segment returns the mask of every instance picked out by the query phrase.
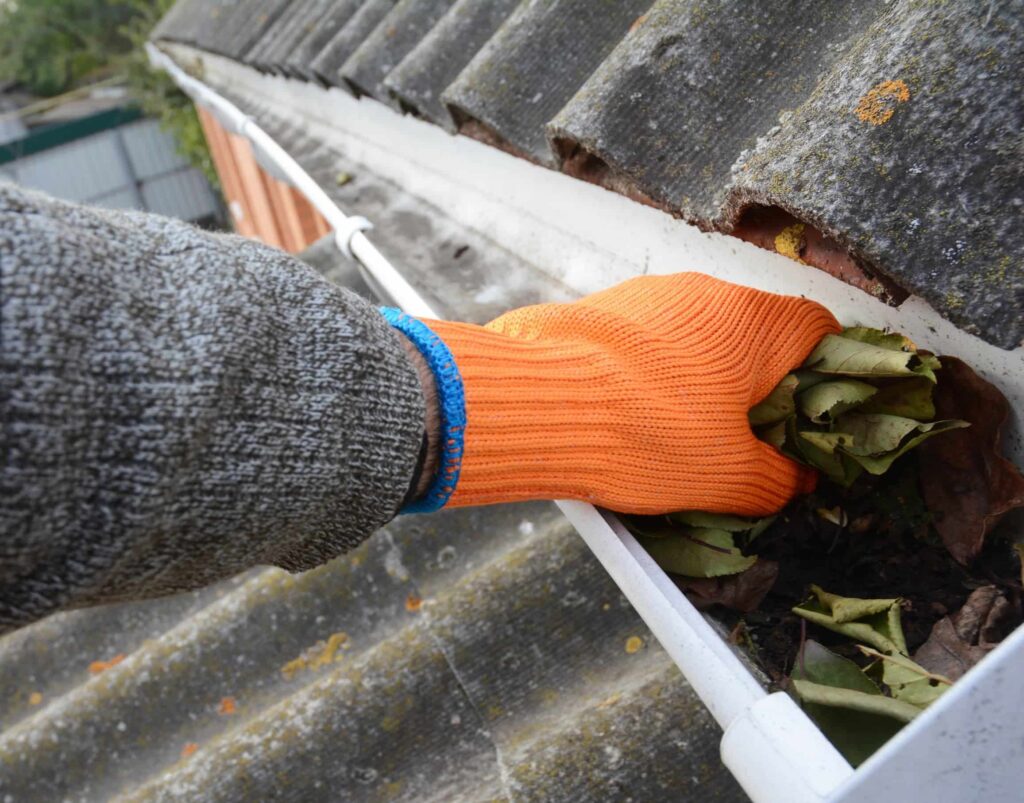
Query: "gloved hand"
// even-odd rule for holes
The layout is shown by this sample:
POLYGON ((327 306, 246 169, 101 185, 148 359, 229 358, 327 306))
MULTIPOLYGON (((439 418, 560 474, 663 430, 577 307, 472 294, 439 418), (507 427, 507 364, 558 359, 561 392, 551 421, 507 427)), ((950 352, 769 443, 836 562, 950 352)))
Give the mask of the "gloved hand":
POLYGON ((795 494, 812 490, 816 476, 755 438, 747 421, 748 410, 764 398, 787 372, 801 363, 823 336, 840 330, 832 314, 815 302, 753 290, 694 273, 637 278, 572 303, 536 305, 508 312, 485 326, 429 320, 422 323, 392 310, 384 314, 420 348, 434 372, 442 415, 442 463, 433 486, 411 511, 536 499, 579 499, 622 512, 652 514, 688 508, 759 516, 776 511, 795 494))

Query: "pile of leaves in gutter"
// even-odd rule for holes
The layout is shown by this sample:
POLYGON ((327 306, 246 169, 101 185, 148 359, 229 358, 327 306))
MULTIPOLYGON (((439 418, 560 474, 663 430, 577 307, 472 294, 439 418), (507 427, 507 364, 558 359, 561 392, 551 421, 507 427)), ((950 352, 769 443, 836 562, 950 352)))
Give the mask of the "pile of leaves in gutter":
POLYGON ((817 491, 795 501, 777 516, 759 520, 689 510, 659 517, 627 516, 626 526, 699 608, 723 608, 735 642, 743 645, 778 687, 789 690, 853 765, 859 764, 936 699, 1022 621, 1022 557, 1010 540, 991 532, 1008 512, 1024 505, 1024 476, 1001 455, 1002 429, 1011 411, 1004 396, 959 359, 924 353, 902 335, 860 327, 825 337, 799 370, 787 376, 749 416, 756 435, 787 455, 821 471, 817 491))

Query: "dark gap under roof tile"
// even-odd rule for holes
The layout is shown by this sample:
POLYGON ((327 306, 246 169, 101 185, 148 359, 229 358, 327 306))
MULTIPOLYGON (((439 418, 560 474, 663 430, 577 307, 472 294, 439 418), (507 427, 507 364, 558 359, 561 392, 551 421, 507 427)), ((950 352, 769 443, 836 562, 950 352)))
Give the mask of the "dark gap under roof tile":
POLYGON ((311 64, 311 69, 323 83, 334 86, 342 86, 351 92, 351 87, 344 83, 338 74, 339 69, 372 32, 396 4, 397 0, 366 0, 347 22, 336 30, 331 40, 324 45, 311 64))
POLYGON ((410 111, 453 132, 457 129, 447 107, 441 101, 442 91, 454 81, 483 45, 490 39, 516 7, 521 0, 490 0, 484 3, 477 0, 457 0, 430 32, 422 39, 384 80, 385 87, 410 111))
POLYGON ((358 95, 367 95, 394 106, 398 105, 381 83, 391 71, 433 27, 451 6, 454 0, 399 0, 365 40, 341 67, 338 73, 358 95))
POLYGON ((303 38, 285 58, 281 66, 285 72, 311 80, 321 80, 312 69, 312 64, 323 49, 340 29, 347 24, 365 3, 371 3, 375 0, 335 0, 322 13, 319 19, 312 20, 309 24, 311 32, 303 38))
POLYGON ((650 0, 625 0, 601 4, 597 11, 592 0, 548 0, 548 2, 523 2, 444 93, 442 100, 451 107, 458 121, 477 121, 513 150, 544 164, 553 165, 555 161, 547 142, 544 126, 579 89, 628 31, 630 26, 650 5, 650 0))

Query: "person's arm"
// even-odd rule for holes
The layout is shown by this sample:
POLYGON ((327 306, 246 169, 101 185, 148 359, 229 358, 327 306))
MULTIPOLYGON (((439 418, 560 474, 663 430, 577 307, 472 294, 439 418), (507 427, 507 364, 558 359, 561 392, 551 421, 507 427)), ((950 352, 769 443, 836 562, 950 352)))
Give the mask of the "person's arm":
POLYGON ((759 515, 776 511, 795 494, 813 486, 814 476, 753 436, 746 413, 838 323, 826 309, 806 299, 773 295, 693 273, 634 279, 572 303, 516 309, 485 326, 413 319, 395 310, 381 310, 325 281, 288 255, 237 237, 213 236, 155 216, 97 211, 53 201, 0 185, 0 454, 0 631, 64 608, 197 587, 258 564, 308 569, 352 547, 397 513, 535 499, 577 498, 623 512, 653 513, 692 509, 759 515))
POLYGON ((424 394, 405 342, 370 303, 326 282, 300 260, 240 237, 212 235, 158 216, 110 212, 65 203, 0 184, 0 633, 62 608, 157 595, 197 587, 259 564, 275 564, 294 571, 312 567, 352 547, 393 517, 406 498, 424 438, 424 394))

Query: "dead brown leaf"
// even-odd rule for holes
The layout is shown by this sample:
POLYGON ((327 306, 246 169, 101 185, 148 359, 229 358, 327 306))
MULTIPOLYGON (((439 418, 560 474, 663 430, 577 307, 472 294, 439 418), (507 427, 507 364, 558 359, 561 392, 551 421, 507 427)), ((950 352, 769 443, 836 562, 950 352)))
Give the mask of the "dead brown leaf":
POLYGON ((779 564, 774 561, 760 559, 752 566, 739 574, 710 578, 675 577, 676 582, 695 606, 701 610, 718 605, 745 613, 755 610, 775 583, 779 570, 779 564))
POLYGON ((961 610, 936 622, 928 639, 915 653, 914 660, 923 667, 934 673, 943 675, 955 681, 977 663, 998 644, 1014 617, 1013 607, 1003 594, 994 586, 984 586, 973 590, 961 610))
POLYGON ((985 537, 1007 512, 1024 505, 1024 477, 1016 467, 1002 456, 1001 441, 1003 428, 1010 413, 1010 406, 1001 392, 959 359, 944 356, 934 397, 937 419, 962 419, 971 422, 970 428, 949 431, 920 445, 918 451, 921 473, 921 489, 926 505, 935 515, 935 526, 948 550, 958 562, 966 566, 981 552, 985 537))

